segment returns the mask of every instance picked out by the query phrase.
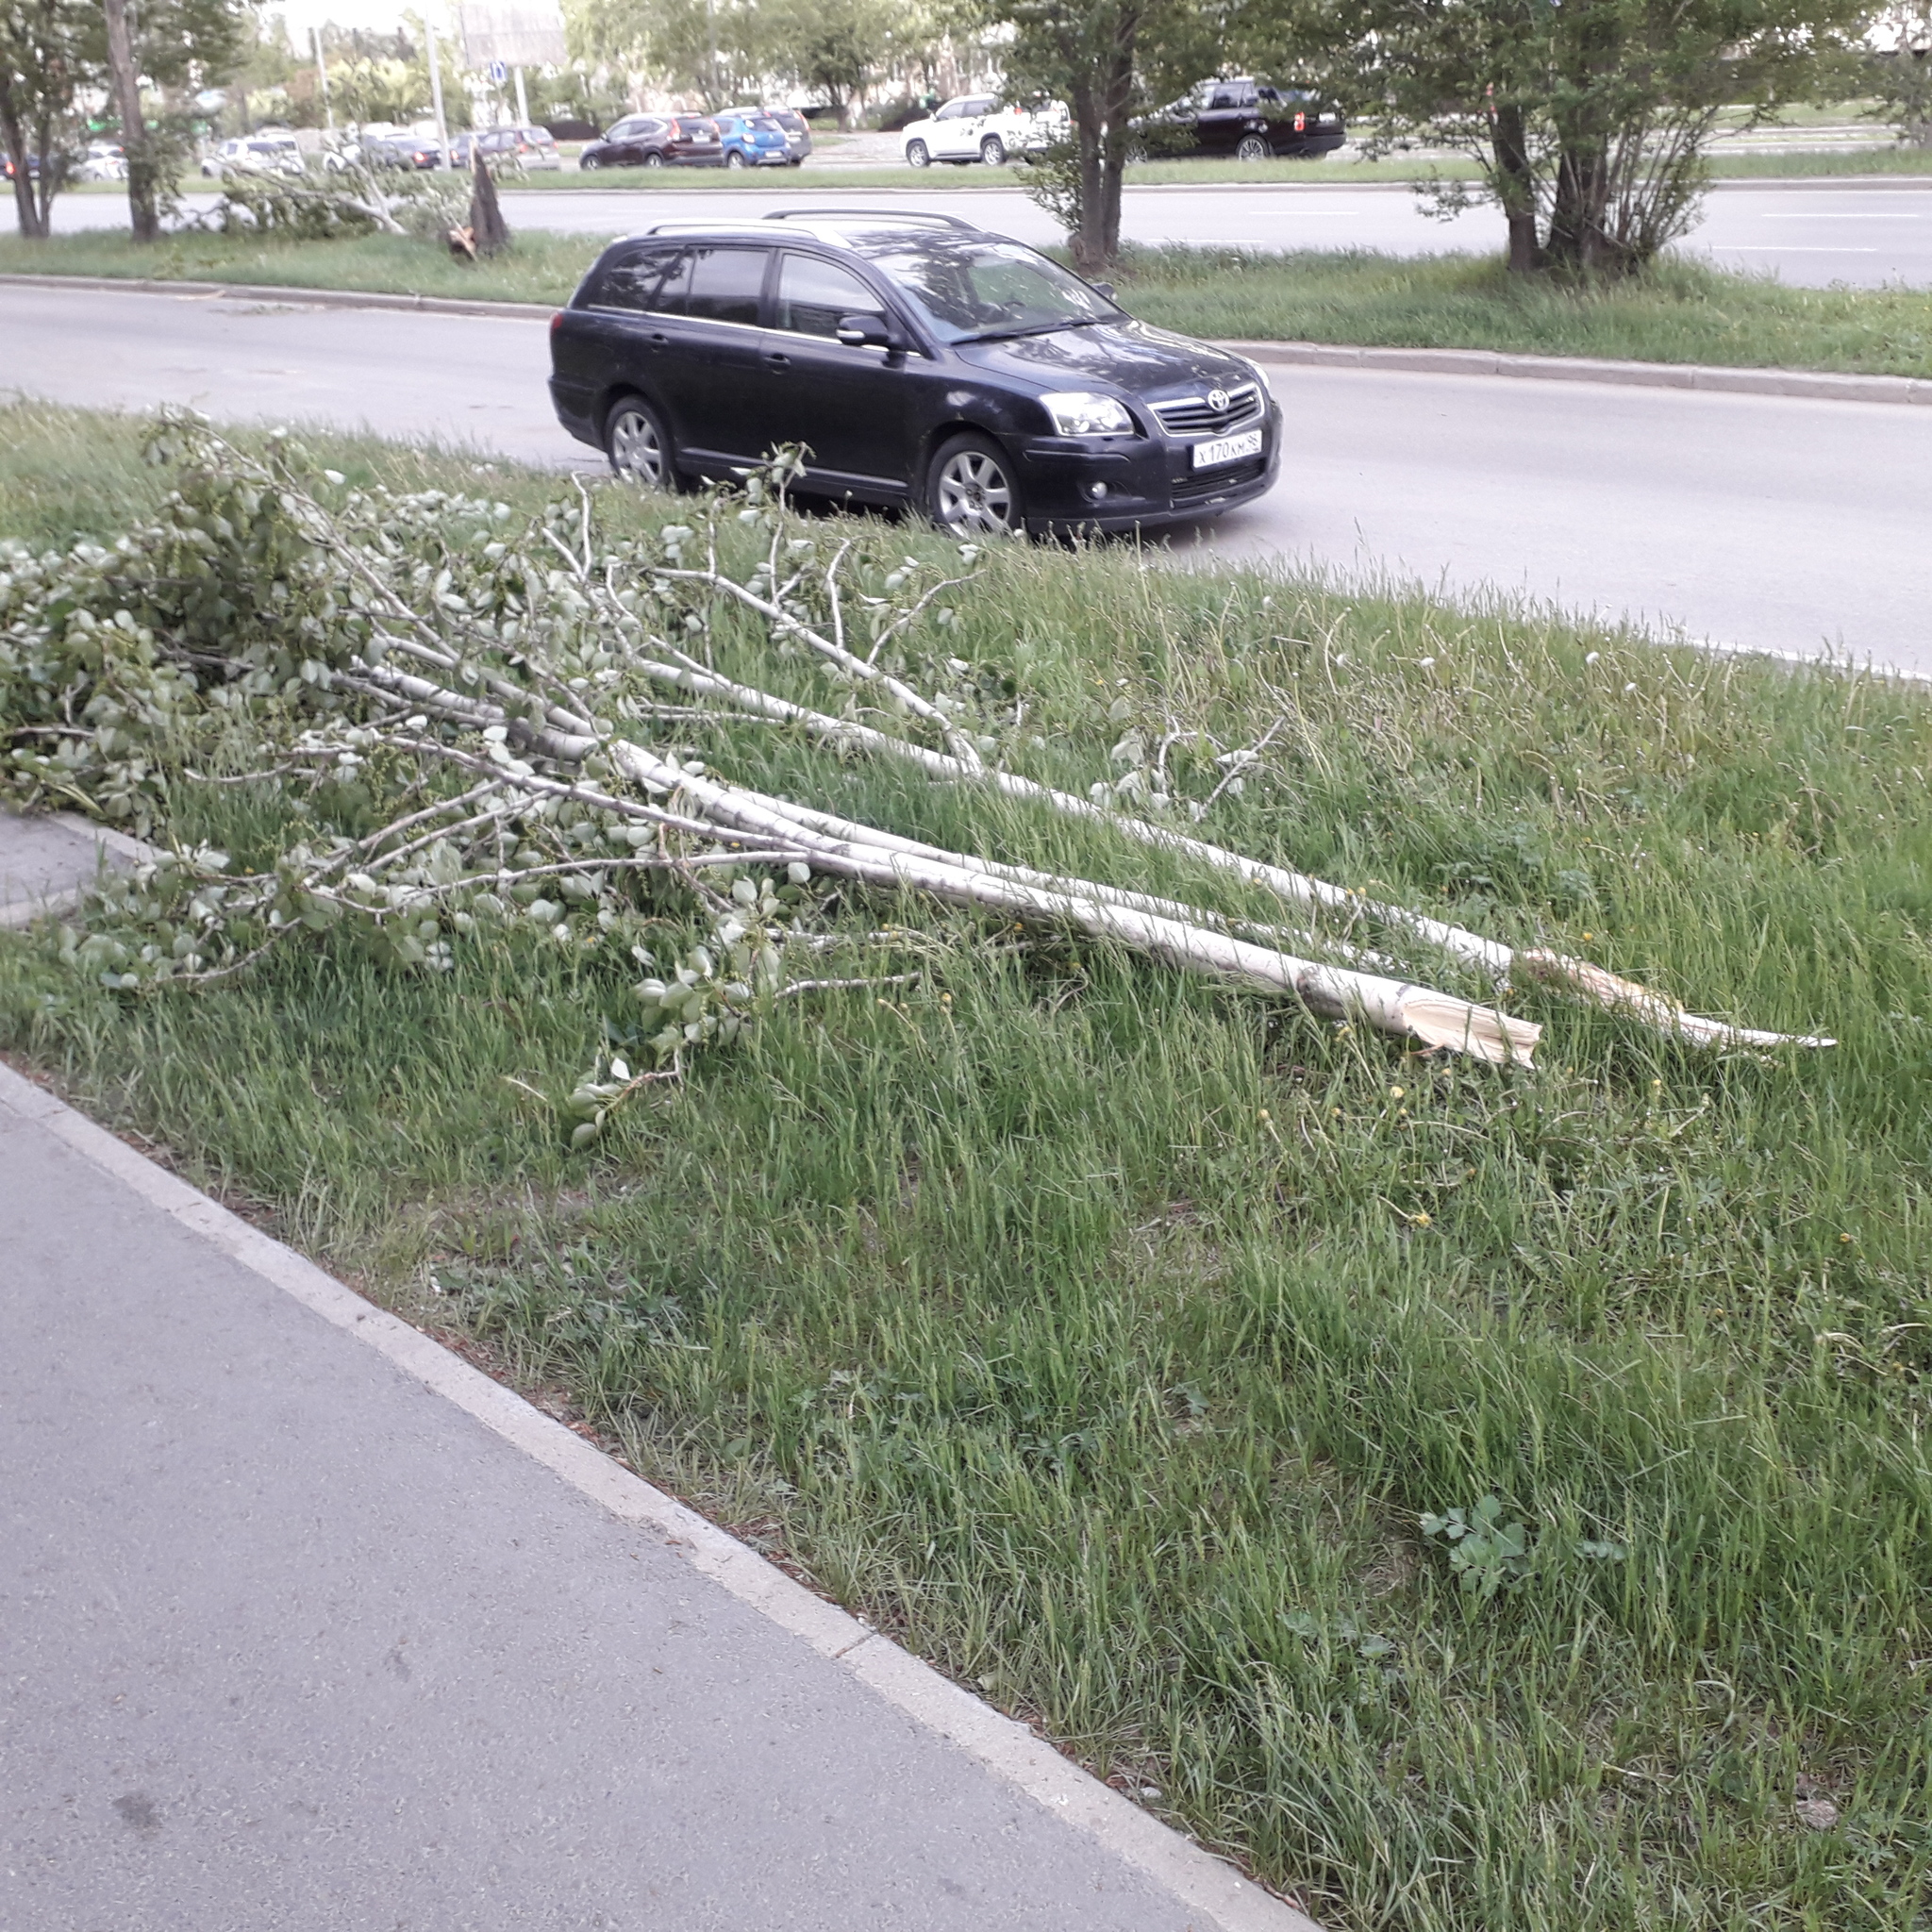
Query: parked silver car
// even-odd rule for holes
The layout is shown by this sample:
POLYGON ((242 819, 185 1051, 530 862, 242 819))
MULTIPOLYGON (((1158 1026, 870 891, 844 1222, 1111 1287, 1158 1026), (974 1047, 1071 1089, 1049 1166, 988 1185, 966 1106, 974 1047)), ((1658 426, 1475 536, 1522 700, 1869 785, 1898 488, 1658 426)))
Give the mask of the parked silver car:
POLYGON ((227 173, 280 174, 298 176, 305 173, 305 161, 294 136, 259 134, 224 141, 204 158, 199 168, 203 177, 217 178, 227 173))
POLYGON ((480 148, 488 163, 513 162, 525 171, 550 171, 561 169, 561 158, 553 136, 542 126, 520 125, 478 130, 457 135, 451 142, 451 165, 460 169, 470 169, 474 152, 480 148))

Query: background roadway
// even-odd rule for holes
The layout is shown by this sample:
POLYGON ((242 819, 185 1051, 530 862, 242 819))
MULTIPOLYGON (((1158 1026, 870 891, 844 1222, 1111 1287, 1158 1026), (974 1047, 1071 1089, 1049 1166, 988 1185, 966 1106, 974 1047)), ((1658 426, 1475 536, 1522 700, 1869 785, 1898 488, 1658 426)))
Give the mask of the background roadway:
MULTIPOLYGON (((1772 273, 1792 285, 1932 286, 1932 186, 1907 181, 1894 186, 1718 187, 1706 200, 1700 224, 1682 248, 1727 269, 1772 273)), ((1272 250, 1363 248, 1401 255, 1501 252, 1501 219, 1491 208, 1434 221, 1406 190, 1309 184, 1306 186, 1137 187, 1124 194, 1123 233, 1135 243, 1240 246, 1272 250)), ((824 188, 803 182, 779 192, 616 189, 506 192, 502 197, 509 225, 604 236, 627 233, 664 219, 757 215, 786 206, 921 208, 951 212, 1034 245, 1053 245, 1063 239, 1058 225, 1018 189, 998 187, 962 192, 824 188)), ((55 203, 58 230, 125 226, 126 209, 121 196, 66 195, 55 203)), ((216 196, 190 195, 191 208, 213 208, 216 196)))
MULTIPOLYGON (((1283 482, 1266 500, 1175 537, 1174 551, 1193 560, 1245 559, 1417 580, 1476 598, 1514 592, 1726 644, 1808 655, 1830 649, 1932 675, 1932 618, 1923 570, 1932 521, 1932 409, 1918 407, 1368 371, 1275 367, 1270 374, 1289 424, 1283 482)), ((543 386, 548 348, 542 321, 303 308, 230 297, 0 288, 7 387, 75 405, 146 408, 164 399, 192 405, 220 419, 325 423, 546 463, 595 466, 599 458, 556 425, 543 386)))

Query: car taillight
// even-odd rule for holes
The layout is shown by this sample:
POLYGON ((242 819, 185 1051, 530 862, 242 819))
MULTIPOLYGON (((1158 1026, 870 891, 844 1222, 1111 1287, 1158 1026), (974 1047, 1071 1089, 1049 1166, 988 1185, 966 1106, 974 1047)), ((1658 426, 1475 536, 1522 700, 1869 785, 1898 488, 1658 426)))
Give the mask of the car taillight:
POLYGON ((554 337, 559 332, 564 318, 562 310, 554 312, 550 325, 550 334, 554 337))
POLYGON ((1295 114, 1293 123, 1294 130, 1298 133, 1305 131, 1307 123, 1307 117, 1305 112, 1299 111, 1295 114))

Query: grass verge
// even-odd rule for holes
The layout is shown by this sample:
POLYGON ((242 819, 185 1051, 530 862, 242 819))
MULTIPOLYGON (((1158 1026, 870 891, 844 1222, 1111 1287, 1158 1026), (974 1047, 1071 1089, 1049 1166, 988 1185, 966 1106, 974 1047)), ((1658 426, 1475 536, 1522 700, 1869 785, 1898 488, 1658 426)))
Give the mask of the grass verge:
MULTIPOLYGON (((33 938, 0 940, 0 1041, 395 1307, 483 1341, 512 1374, 558 1386, 637 1463, 1184 1824, 1341 1926, 1436 1932, 1917 1926, 1927 1907, 1932 1723, 1921 1675, 1932 1644, 1932 1303, 1924 1149, 1932 1133, 1932 697, 1868 677, 1697 655, 1533 613, 1281 578, 1143 571, 1132 552, 1014 549, 959 612, 945 647, 1012 680, 1064 777, 1099 777, 1121 730, 1174 716, 1242 744, 1281 718, 1266 764, 1209 819, 1215 836, 1499 931, 1551 941, 1765 1026, 1824 1026, 1843 1042, 1828 1055, 1696 1058, 1611 1019, 1524 996, 1549 1026, 1541 1068, 1502 1073, 1437 1060, 1070 944, 995 957, 962 922, 921 987, 796 1003, 575 1158, 558 1106, 601 1045, 631 1025, 626 973, 510 941, 463 952, 446 977, 398 976, 330 935, 204 994, 125 1000, 78 979, 33 938), (1493 1595, 1464 1588, 1421 1519, 1494 1496, 1527 1547, 1493 1595)), ((111 536, 168 489, 125 422, 19 408, 0 414, 0 533, 111 536)), ((854 766, 853 805, 954 844, 1004 835, 988 805, 854 766)), ((270 806, 238 786, 180 790, 174 831, 246 853, 270 806)), ((351 475, 474 491, 475 466, 344 442, 322 453, 351 475)), ((486 487, 532 509, 553 483, 497 469, 486 487)), ((670 506, 606 489, 605 515, 661 521, 670 506)), ((714 764, 771 755, 726 736, 714 764)))
MULTIPOLYGON (((1126 308, 1153 322, 1194 336, 1409 347, 1466 347, 1520 353, 1925 376, 1932 374, 1932 294, 1909 290, 1794 289, 1774 280, 1666 260, 1637 284, 1575 291, 1509 276, 1499 258, 1457 255, 1407 258, 1359 251, 1265 254, 1237 249, 1131 250, 1119 283, 1126 308)), ((490 264, 463 265, 421 243, 382 236, 326 242, 284 242, 216 236, 177 236, 142 249, 120 234, 87 233, 32 244, 0 239, 0 271, 237 282, 563 303, 602 244, 598 239, 524 229, 509 254, 490 264)))

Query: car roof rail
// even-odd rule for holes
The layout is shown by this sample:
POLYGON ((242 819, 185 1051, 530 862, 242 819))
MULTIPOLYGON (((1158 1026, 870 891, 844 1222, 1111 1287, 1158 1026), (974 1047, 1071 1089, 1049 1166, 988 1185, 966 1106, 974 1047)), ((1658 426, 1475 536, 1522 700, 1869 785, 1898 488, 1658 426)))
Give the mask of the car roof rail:
POLYGON ((931 224, 966 233, 977 234, 983 232, 974 224, 951 215, 924 211, 844 208, 820 208, 775 210, 768 213, 761 219, 771 222, 793 220, 845 220, 856 217, 899 223, 931 224))

